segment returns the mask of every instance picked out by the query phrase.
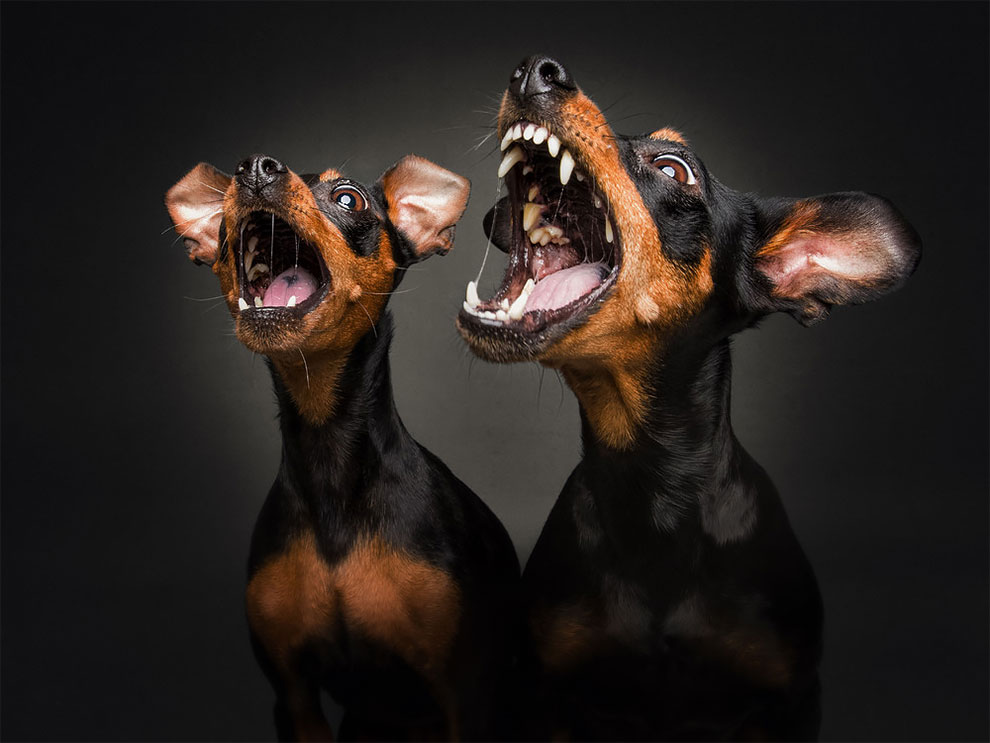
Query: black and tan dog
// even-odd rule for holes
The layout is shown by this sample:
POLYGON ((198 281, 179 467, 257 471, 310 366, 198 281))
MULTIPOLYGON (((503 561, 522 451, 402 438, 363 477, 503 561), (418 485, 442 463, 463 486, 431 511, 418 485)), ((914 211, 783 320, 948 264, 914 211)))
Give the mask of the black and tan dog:
POLYGON ((789 312, 805 325, 823 319, 833 305, 865 302, 899 286, 919 262, 919 237, 885 199, 862 193, 838 193, 806 199, 765 199, 732 191, 714 179, 682 136, 669 128, 635 138, 616 135, 562 65, 547 57, 531 57, 514 71, 497 120, 504 156, 500 169, 509 193, 486 218, 486 231, 510 257, 503 282, 492 298, 481 300, 472 281, 457 326, 475 354, 495 362, 534 360, 561 371, 580 402, 584 453, 555 504, 524 573, 535 737, 610 739, 809 738, 817 734, 822 611, 817 584, 769 478, 735 440, 729 418, 730 370, 729 337, 774 311, 789 312))
POLYGON ((320 690, 324 687, 345 709, 340 736, 364 739, 487 738, 496 734, 495 704, 512 654, 510 635, 519 568, 511 542, 495 516, 445 465, 408 435, 393 403, 388 354, 393 324, 385 303, 409 264, 451 248, 455 224, 467 204, 468 181, 416 156, 405 157, 370 188, 330 170, 318 175, 297 175, 273 158, 257 155, 240 163, 233 178, 201 163, 167 193, 167 207, 193 261, 212 265, 243 345, 268 358, 275 385, 283 443, 281 465, 252 536, 246 606, 256 656, 276 690, 275 724, 281 739, 329 739, 332 733, 320 706, 320 690))

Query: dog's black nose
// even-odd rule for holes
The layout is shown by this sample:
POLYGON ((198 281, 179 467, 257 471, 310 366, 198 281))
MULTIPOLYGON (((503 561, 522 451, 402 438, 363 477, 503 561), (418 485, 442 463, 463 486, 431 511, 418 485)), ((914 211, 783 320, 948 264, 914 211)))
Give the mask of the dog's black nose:
POLYGON ((538 95, 557 92, 571 92, 577 89, 573 79, 562 64, 545 55, 533 55, 522 62, 514 71, 510 79, 509 87, 522 101, 538 95))
POLYGON ((238 164, 235 175, 239 182, 244 186, 258 193, 274 182, 282 175, 286 174, 289 170, 279 161, 263 154, 257 154, 249 157, 238 164))

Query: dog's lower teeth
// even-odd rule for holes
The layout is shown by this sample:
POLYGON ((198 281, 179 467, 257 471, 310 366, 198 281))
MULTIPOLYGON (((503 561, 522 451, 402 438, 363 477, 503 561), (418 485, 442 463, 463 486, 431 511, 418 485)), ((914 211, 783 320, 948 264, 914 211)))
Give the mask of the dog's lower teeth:
POLYGON ((250 308, 250 306, 242 296, 238 302, 239 310, 242 311, 250 308))
POLYGON ((292 295, 294 296, 290 296, 290 297, 286 303, 286 307, 294 307, 296 304, 296 296, 292 295))
POLYGON ((542 205, 530 202, 523 205, 523 229, 528 232, 538 221, 542 212, 542 205))
POLYGON ((259 297, 256 296, 254 299, 254 305, 259 308, 264 306, 263 304, 263 300, 259 297))

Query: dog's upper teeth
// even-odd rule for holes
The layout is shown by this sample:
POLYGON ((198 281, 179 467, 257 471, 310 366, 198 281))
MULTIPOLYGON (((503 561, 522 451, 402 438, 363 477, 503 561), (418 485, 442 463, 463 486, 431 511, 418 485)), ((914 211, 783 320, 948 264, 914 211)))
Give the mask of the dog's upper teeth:
POLYGON ((579 182, 583 182, 585 180, 585 176, 578 170, 574 170, 574 174, 576 178, 579 182))
POLYGON ((248 241, 247 246, 249 255, 255 253, 259 240, 257 236, 252 236, 248 241))
POLYGON ((523 130, 522 136, 524 140, 529 140, 533 139, 534 133, 536 129, 535 124, 529 123, 523 130))
POLYGON ((498 171, 498 177, 501 178, 507 174, 516 163, 524 159, 524 155, 523 150, 517 146, 507 152, 500 165, 498 171))
POLYGON ((544 227, 538 227, 528 232, 528 236, 532 244, 540 243, 546 232, 544 227))
POLYGON ((466 294, 466 303, 473 308, 478 306, 480 303, 480 299, 477 290, 476 282, 470 280, 467 285, 466 294))
POLYGON ((599 208, 599 210, 602 206, 602 202, 600 198, 596 195, 593 195, 593 199, 595 208, 599 208))
POLYGON ((529 165, 524 165, 522 171, 523 175, 527 175, 533 172, 533 167, 529 165))
POLYGON ((266 264, 260 263, 259 264, 252 266, 250 270, 247 275, 249 281, 254 281, 260 274, 269 272, 269 268, 266 264))
POLYGON ((552 157, 557 157, 560 150, 561 144, 560 139, 556 135, 550 134, 547 140, 547 145, 549 153, 552 157))
POLYGON ((562 185, 567 185, 575 166, 574 160, 568 149, 564 149, 560 157, 560 172, 559 170, 560 181, 562 185))
POLYGON ((549 131, 544 127, 540 126, 534 131, 532 139, 533 143, 537 145, 541 144, 547 139, 549 135, 549 131))
POLYGON ((506 132, 501 141, 501 151, 505 151, 514 140, 513 135, 513 127, 509 127, 506 132))
POLYGON ((523 137, 523 128, 521 123, 517 124, 513 127, 513 139, 517 140, 523 137))
POLYGON ((249 309, 249 305, 243 297, 241 297, 238 302, 239 310, 241 311, 249 309))
POLYGON ((610 221, 606 216, 605 223, 605 237, 607 242, 612 244, 613 240, 613 231, 612 226, 610 221))
POLYGON ((530 189, 528 193, 527 200, 532 203, 539 193, 539 189, 537 185, 533 185, 530 189))
POLYGON ((542 205, 540 204, 530 202, 523 205, 523 229, 528 232, 538 221, 542 212, 542 205))

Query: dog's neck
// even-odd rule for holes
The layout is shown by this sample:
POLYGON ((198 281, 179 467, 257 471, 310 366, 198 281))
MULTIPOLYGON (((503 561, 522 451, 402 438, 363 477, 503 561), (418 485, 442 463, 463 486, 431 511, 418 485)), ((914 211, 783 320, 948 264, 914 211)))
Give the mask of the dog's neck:
POLYGON ((646 394, 646 412, 632 446, 620 449, 610 447, 597 435, 582 404, 584 457, 581 470, 586 477, 606 529, 614 528, 618 534, 630 534, 643 529, 659 534, 704 533, 721 544, 744 538, 754 526, 756 511, 755 487, 748 476, 752 465, 733 435, 730 419, 731 364, 728 340, 721 340, 707 349, 682 348, 669 354, 652 370, 646 394))
POLYGON ((297 368, 292 375, 285 375, 281 364, 270 364, 279 406, 279 413, 283 444, 281 477, 285 478, 310 507, 320 511, 332 504, 343 507, 350 498, 359 496, 366 483, 365 473, 383 474, 389 464, 401 460, 405 453, 419 451, 402 424, 394 403, 390 375, 389 352, 393 327, 391 315, 384 311, 377 325, 360 340, 344 360, 330 359, 323 363, 318 359, 308 359, 308 374, 311 385, 315 379, 334 396, 333 412, 317 424, 301 413, 296 401, 299 395, 288 386, 305 384, 297 368))

